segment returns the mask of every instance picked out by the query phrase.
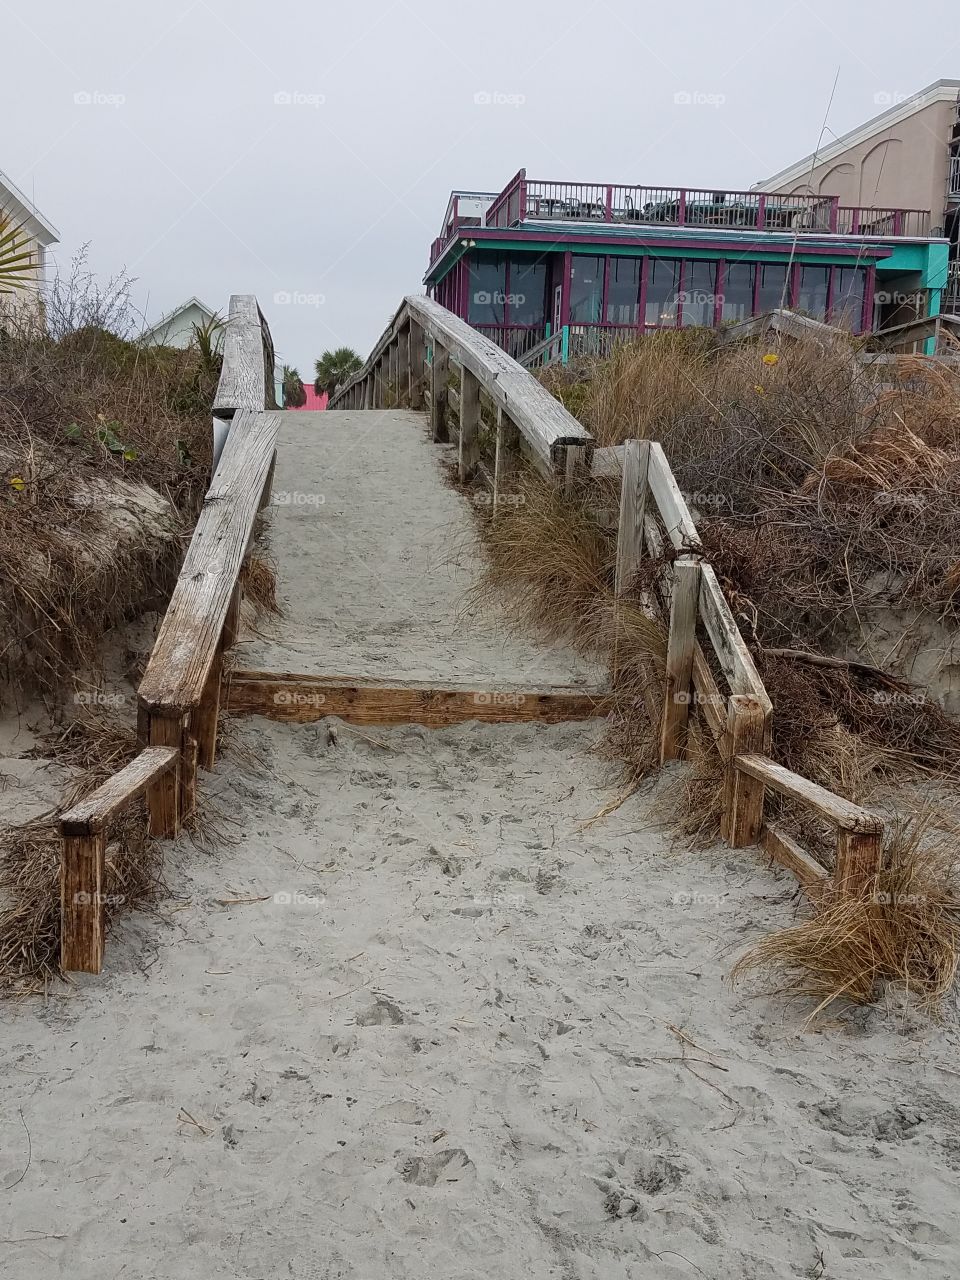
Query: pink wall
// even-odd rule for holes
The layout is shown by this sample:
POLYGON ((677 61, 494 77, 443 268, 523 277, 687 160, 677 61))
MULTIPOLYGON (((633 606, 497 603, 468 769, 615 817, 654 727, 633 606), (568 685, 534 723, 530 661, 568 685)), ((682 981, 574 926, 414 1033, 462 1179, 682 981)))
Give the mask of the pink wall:
POLYGON ((313 383, 304 381, 304 388, 307 398, 305 404, 299 407, 305 410, 311 410, 315 411, 327 409, 328 395, 325 391, 318 397, 315 391, 313 383))

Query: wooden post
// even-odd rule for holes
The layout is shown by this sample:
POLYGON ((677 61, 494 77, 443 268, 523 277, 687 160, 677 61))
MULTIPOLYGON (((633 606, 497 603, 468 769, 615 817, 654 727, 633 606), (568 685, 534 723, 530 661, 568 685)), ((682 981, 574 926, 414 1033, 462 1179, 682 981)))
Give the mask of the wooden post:
POLYGON ((85 836, 67 836, 63 838, 61 864, 61 966, 63 970, 96 973, 101 972, 104 938, 102 885, 106 843, 105 832, 101 830, 85 836))
POLYGON ((203 693, 200 703, 191 716, 191 731, 198 743, 198 765, 208 771, 214 768, 221 694, 223 663, 223 647, 218 647, 203 693))
POLYGON ((239 633, 241 616, 242 590, 239 580, 234 586, 224 623, 221 639, 221 649, 226 650, 233 646, 239 633))
POLYGON ((409 360, 408 393, 410 408, 419 409, 423 406, 423 373, 425 352, 423 332, 421 326, 411 319, 410 323, 408 356, 409 360))
POLYGON ((433 351, 433 360, 431 366, 431 425, 432 437, 435 442, 448 442, 449 436, 446 420, 447 398, 447 382, 449 367, 449 353, 435 343, 433 351))
MULTIPOLYGON (((387 394, 391 398, 399 392, 398 364, 399 349, 397 341, 392 341, 388 346, 386 355, 387 375, 387 394)), ((385 396, 385 406, 387 396, 385 396)))
POLYGON ((401 330, 398 336, 398 362, 397 393, 398 405, 402 405, 405 398, 409 401, 411 335, 409 327, 401 330))
POLYGON ((154 836, 174 838, 179 834, 181 817, 181 791, 185 784, 193 791, 194 783, 184 784, 183 775, 195 761, 185 760, 185 716, 180 712, 165 714, 162 710, 147 708, 147 745, 173 747, 178 753, 178 761, 171 769, 148 787, 146 795, 149 814, 149 833, 154 836))
POLYGON ((861 894, 875 878, 880 869, 881 863, 882 832, 861 833, 842 828, 838 830, 834 884, 836 888, 850 894, 861 894))
POLYGON ((364 379, 363 384, 363 389, 362 408, 369 411, 373 406, 372 402, 373 396, 372 375, 368 374, 364 379))
POLYGON ((480 459, 478 435, 481 421, 480 406, 480 381, 462 364, 460 384, 460 424, 458 458, 459 479, 461 483, 466 483, 471 479, 480 459))
POLYGON ((725 753, 724 807, 721 822, 721 835, 731 847, 737 848, 756 843, 762 830, 765 789, 764 783, 739 770, 736 765, 736 756, 761 752, 764 738, 764 710, 761 704, 751 696, 734 694, 729 697, 725 753))
POLYGON ((673 564, 673 588, 671 600, 661 741, 661 763, 684 758, 686 754, 686 735, 692 688, 691 678, 699 607, 700 562, 688 557, 680 557, 673 564))
POLYGON ((624 594, 636 573, 641 559, 644 539, 644 520, 647 490, 647 470, 649 454, 649 441, 632 439, 625 442, 624 452, 616 563, 615 592, 617 596, 624 594))
POLYGON ((578 445, 565 445, 563 459, 563 484, 564 492, 568 497, 573 493, 579 480, 586 470, 587 451, 586 447, 578 445))

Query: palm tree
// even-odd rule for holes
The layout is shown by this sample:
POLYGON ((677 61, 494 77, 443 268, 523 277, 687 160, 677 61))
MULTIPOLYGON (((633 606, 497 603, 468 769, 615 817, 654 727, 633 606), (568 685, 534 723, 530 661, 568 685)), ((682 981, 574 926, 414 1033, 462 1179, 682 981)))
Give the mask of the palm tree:
POLYGON ((320 359, 315 362, 316 379, 313 385, 318 396, 326 392, 331 396, 342 386, 362 367, 363 362, 360 356, 350 347, 342 347, 332 351, 325 351, 320 359))
POLYGON ((10 214, 0 208, 0 294, 13 292, 29 285, 38 264, 31 246, 30 240, 23 227, 14 221, 10 214))
POLYGON ((284 365, 282 385, 283 397, 283 408, 301 408, 306 402, 307 397, 302 380, 296 368, 284 365))

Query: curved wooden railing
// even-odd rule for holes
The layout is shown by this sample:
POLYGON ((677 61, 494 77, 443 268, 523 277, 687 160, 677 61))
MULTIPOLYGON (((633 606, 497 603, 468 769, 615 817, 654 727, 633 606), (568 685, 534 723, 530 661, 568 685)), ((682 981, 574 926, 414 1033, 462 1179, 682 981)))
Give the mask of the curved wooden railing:
POLYGON ((792 871, 812 896, 829 883, 829 871, 764 815, 767 792, 787 796, 832 825, 836 832, 835 885, 860 893, 879 867, 883 824, 875 815, 776 764, 771 757, 773 707, 711 565, 706 561, 696 525, 659 442, 634 439, 614 448, 598 448, 590 435, 524 367, 432 299, 407 297, 360 370, 332 399, 330 408, 375 409, 402 403, 429 409, 433 439, 457 441, 459 479, 488 485, 494 514, 509 482, 518 451, 542 473, 562 477, 567 485, 604 477, 621 477, 616 578, 618 600, 632 590, 642 558, 648 554, 662 562, 667 545, 672 558, 656 608, 670 621, 662 712, 652 695, 647 703, 650 716, 660 718, 661 763, 684 758, 691 707, 700 714, 723 758, 725 775, 722 835, 733 848, 758 843, 777 861, 792 871), (493 458, 483 456, 480 445, 483 399, 495 419, 493 458))
POLYGON ((241 601, 240 570, 250 545, 256 515, 269 499, 278 422, 269 410, 275 408, 272 339, 254 296, 234 295, 230 301, 221 375, 213 407, 214 417, 231 425, 138 692, 138 733, 143 749, 134 761, 61 817, 61 963, 64 970, 100 971, 104 936, 104 905, 101 889, 109 822, 145 793, 151 836, 175 836, 195 807, 197 768, 211 769, 214 764, 224 652, 236 638, 241 601))

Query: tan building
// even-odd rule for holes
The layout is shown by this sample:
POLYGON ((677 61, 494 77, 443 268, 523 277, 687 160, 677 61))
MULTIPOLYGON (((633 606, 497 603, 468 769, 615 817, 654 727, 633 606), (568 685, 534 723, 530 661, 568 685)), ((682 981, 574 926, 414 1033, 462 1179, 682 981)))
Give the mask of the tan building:
POLYGON ((947 237, 951 243, 950 283, 943 297, 942 310, 960 312, 960 80, 941 80, 898 102, 857 128, 820 147, 818 151, 762 181, 755 189, 795 194, 838 195, 841 206, 871 208, 882 218, 884 210, 913 209, 930 211, 929 234, 947 237))
POLYGON ((24 193, 0 170, 0 212, 12 226, 22 229, 33 259, 32 269, 24 281, 26 287, 10 293, 0 293, 0 310, 23 309, 39 310, 42 287, 47 277, 49 247, 59 242, 59 232, 40 212, 24 193))

